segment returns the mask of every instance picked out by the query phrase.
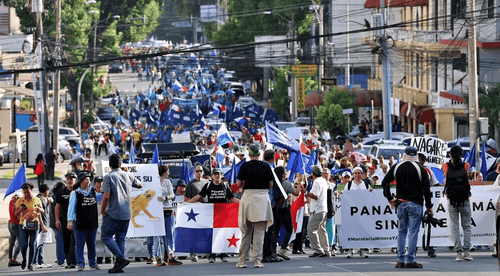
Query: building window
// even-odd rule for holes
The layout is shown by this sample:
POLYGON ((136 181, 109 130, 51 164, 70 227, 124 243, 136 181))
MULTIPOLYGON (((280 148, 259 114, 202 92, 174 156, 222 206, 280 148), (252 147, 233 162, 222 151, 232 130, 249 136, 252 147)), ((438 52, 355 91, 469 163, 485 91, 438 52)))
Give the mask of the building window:
POLYGON ((489 18, 493 18, 494 16, 494 0, 482 0, 482 5, 481 9, 480 14, 483 15, 487 16, 489 18))
MULTIPOLYGON (((451 0, 451 19, 465 19, 466 17, 466 0, 451 0)), ((490 1, 488 0, 482 0, 485 1, 490 1)))

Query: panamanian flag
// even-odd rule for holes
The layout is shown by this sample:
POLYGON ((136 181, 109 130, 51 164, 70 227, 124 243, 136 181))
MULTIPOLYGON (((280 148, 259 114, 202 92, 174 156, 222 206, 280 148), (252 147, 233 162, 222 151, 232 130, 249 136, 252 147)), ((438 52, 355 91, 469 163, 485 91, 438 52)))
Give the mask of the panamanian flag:
POLYGON ((241 240, 241 232, 238 226, 238 215, 239 203, 206 203, 202 204, 196 203, 183 203, 177 206, 176 218, 175 247, 175 252, 196 253, 239 253, 239 248, 241 240))

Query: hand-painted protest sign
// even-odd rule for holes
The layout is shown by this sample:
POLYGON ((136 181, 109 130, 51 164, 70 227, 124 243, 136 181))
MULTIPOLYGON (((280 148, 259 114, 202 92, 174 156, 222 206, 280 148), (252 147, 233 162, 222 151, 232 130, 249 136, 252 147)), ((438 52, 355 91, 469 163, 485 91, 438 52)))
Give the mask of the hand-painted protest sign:
MULTIPOLYGON (((398 223, 396 210, 392 209, 380 190, 369 191, 347 191, 343 193, 341 210, 342 226, 339 231, 339 237, 340 245, 345 248, 397 247, 398 223)), ((500 193, 500 186, 472 186, 471 206, 472 210, 472 244, 493 244, 495 240, 494 216, 496 207, 494 203, 500 193)), ((443 227, 432 228, 431 246, 451 246, 452 242, 450 237, 448 204, 441 187, 431 187, 434 217, 438 219, 444 219, 445 223, 443 227)), ((418 245, 420 245, 424 228, 420 228, 418 245)))
MULTIPOLYGON (((163 203, 157 200, 158 196, 161 196, 161 187, 158 172, 158 166, 155 164, 123 164, 121 168, 126 168, 128 172, 132 173, 136 178, 142 182, 143 186, 141 189, 132 188, 130 195, 131 214, 131 218, 127 235, 128 238, 135 237, 144 237, 165 235, 165 227, 163 213, 163 203)), ((102 170, 105 175, 110 172, 109 163, 106 161, 102 161, 102 170)))
POLYGON ((410 146, 415 146, 418 150, 418 152, 425 154, 427 158, 427 165, 434 167, 441 167, 442 163, 446 163, 445 158, 446 160, 447 148, 447 143, 441 139, 433 137, 412 137, 410 140, 410 146))

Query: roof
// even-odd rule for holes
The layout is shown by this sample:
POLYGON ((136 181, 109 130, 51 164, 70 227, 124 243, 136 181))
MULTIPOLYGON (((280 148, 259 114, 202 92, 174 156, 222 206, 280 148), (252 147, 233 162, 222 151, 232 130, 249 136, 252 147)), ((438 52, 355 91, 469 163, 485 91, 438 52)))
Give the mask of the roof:
MULTIPOLYGON (((428 4, 428 0, 394 0, 390 1, 388 0, 384 0, 384 6, 387 7, 404 7, 423 6, 427 6, 428 4)), ((367 0, 364 5, 365 8, 380 8, 380 4, 381 0, 367 0)))
POLYGON ((26 96, 33 98, 34 98, 34 91, 31 89, 29 89, 15 85, 4 83, 0 83, 0 90, 4 89, 2 90, 6 91, 2 94, 18 93, 16 94, 26 96))
POLYGON ((8 35, 0 36, 1 42, 2 40, 1 48, 1 52, 9 52, 18 53, 23 52, 23 42, 27 40, 32 46, 33 40, 32 35, 18 34, 10 34, 12 35, 8 35))

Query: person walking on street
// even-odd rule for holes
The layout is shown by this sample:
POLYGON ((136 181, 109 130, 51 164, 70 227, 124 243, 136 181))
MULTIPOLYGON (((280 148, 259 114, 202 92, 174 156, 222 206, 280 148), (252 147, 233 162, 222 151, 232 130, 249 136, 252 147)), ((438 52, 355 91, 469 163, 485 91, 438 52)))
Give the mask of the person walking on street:
POLYGON ((250 249, 252 243, 252 258, 254 261, 254 267, 258 268, 263 267, 262 261, 265 230, 273 224, 273 215, 268 190, 273 188, 273 174, 270 166, 259 160, 260 151, 258 145, 250 145, 249 150, 250 161, 243 163, 237 177, 237 186, 245 191, 240 201, 238 220, 238 224, 242 234, 242 236, 239 253, 239 261, 236 266, 240 268, 245 268, 249 259, 250 249), (253 235, 253 243, 251 241, 253 235))
POLYGON ((37 232, 39 228, 45 231, 44 225, 40 223, 39 215, 44 212, 40 201, 37 197, 33 196, 32 192, 34 185, 27 182, 22 185, 23 197, 17 200, 15 206, 15 214, 19 219, 20 223, 19 228, 21 253, 23 257, 21 265, 21 269, 25 269, 28 264, 28 270, 33 271, 32 263, 35 253, 35 245, 37 232), (27 252, 28 246, 30 250, 28 258, 27 257, 27 252))
POLYGON ((43 184, 45 178, 46 172, 46 168, 44 159, 42 154, 41 153, 37 155, 35 162, 35 167, 34 172, 36 176, 37 174, 37 182, 39 188, 41 184, 43 184))
POLYGON ((55 160, 56 162, 57 155, 52 147, 51 147, 49 151, 47 153, 45 157, 46 163, 46 172, 47 174, 46 179, 49 180, 54 180, 55 160))
POLYGON ((19 218, 15 214, 15 204, 17 200, 21 197, 21 192, 17 192, 12 195, 11 200, 9 204, 9 210, 10 218, 8 222, 8 227, 10 235, 9 244, 9 248, 8 253, 9 261, 8 265, 9 267, 22 265, 16 260, 19 254, 20 250, 19 222, 19 218))
POLYGON ((110 273, 120 273, 124 267, 131 262, 125 258, 125 239, 128 229, 130 218, 130 194, 132 187, 142 189, 142 183, 132 174, 121 170, 122 160, 118 154, 113 154, 109 156, 109 166, 111 170, 103 179, 103 195, 101 213, 103 217, 101 229, 101 238, 103 242, 116 258, 116 262, 113 268, 107 271, 110 273))
POLYGON ((58 230, 62 232, 64 243, 64 251, 66 259, 66 267, 64 268, 71 269, 76 268, 75 247, 75 239, 73 231, 69 230, 67 226, 68 221, 67 218, 70 196, 73 189, 74 182, 77 176, 74 172, 70 172, 66 174, 66 187, 60 189, 57 194, 55 202, 56 202, 55 211, 55 225, 58 230))
MULTIPOLYGON (((64 240, 63 235, 61 230, 56 227, 56 222, 55 211, 56 203, 55 201, 57 197, 58 191, 66 187, 65 186, 64 182, 59 182, 53 187, 52 194, 52 202, 49 206, 49 224, 50 228, 52 228, 54 235, 56 246, 56 262, 58 266, 64 266, 65 259, 64 240)), ((72 181, 74 180, 69 180, 72 181)))
POLYGON ((416 147, 410 146, 406 147, 402 162, 392 166, 382 181, 383 193, 388 200, 392 208, 397 208, 398 226, 397 250, 398 260, 395 266, 397 268, 423 268, 423 264, 415 262, 415 257, 419 230, 422 219, 424 199, 427 211, 432 214, 432 208, 430 188, 428 175, 424 167, 418 165, 418 152, 416 147), (396 179, 396 198, 390 191, 390 183, 396 179), (408 235, 408 245, 405 243, 408 235))
POLYGON ((454 245, 454 249, 457 253, 456 261, 461 261, 465 260, 470 261, 474 259, 470 256, 471 240, 471 203, 470 205, 471 190, 467 175, 469 164, 462 162, 462 148, 456 144, 450 150, 450 162, 443 164, 443 170, 445 174, 445 182, 444 193, 448 200, 448 207, 450 218, 450 222, 451 238, 454 245), (461 242, 460 225, 462 226, 464 239, 463 243, 461 242))
POLYGON ((70 196, 68 212, 68 230, 74 230, 76 243, 75 248, 76 259, 79 271, 83 271, 85 267, 84 254, 84 246, 87 245, 88 261, 90 268, 94 270, 100 270, 96 260, 96 236, 98 225, 98 213, 97 202, 102 199, 102 195, 100 187, 98 186, 94 189, 90 184, 90 177, 93 175, 89 172, 81 172, 77 181, 74 189, 70 196))
MULTIPOLYGON (((208 182, 208 180, 204 179, 203 176, 204 172, 203 167, 202 165, 196 165, 194 171, 194 178, 187 183, 185 192, 184 197, 184 201, 187 201, 193 198, 199 194, 201 190, 208 182)), ((190 253, 190 258, 192 262, 196 262, 198 261, 198 257, 195 252, 190 253)), ((206 203, 205 198, 200 198, 199 201, 201 203, 206 203)))
POLYGON ((311 215, 308 223, 308 227, 307 231, 309 235, 311 246, 314 251, 314 253, 308 257, 331 257, 331 251, 328 242, 328 235, 326 230, 327 210, 327 191, 329 187, 327 181, 322 176, 322 170, 320 166, 315 165, 311 167, 312 173, 311 175, 313 182, 310 192, 307 192, 305 187, 301 188, 302 192, 311 199, 309 211, 311 215))
POLYGON ((39 188, 39 193, 37 197, 40 201, 44 212, 40 216, 40 224, 43 224, 42 231, 39 231, 36 244, 35 250, 35 255, 33 261, 33 268, 49 268, 53 266, 45 262, 44 259, 44 242, 46 238, 47 234, 47 230, 49 226, 48 221, 48 205, 52 202, 52 198, 48 196, 49 192, 49 188, 46 184, 42 184, 39 188))
MULTIPOLYGON (((240 201, 236 198, 235 198, 231 190, 227 184, 221 183, 222 169, 217 168, 212 171, 212 181, 206 184, 205 185, 200 192, 200 193, 193 198, 186 202, 189 203, 197 202, 201 199, 207 197, 207 202, 210 203, 229 203, 227 202, 236 203, 240 201)), ((216 254, 212 253, 208 257, 209 263, 214 263, 216 258, 216 254)), ((228 262, 226 253, 218 254, 222 262, 228 262)))

